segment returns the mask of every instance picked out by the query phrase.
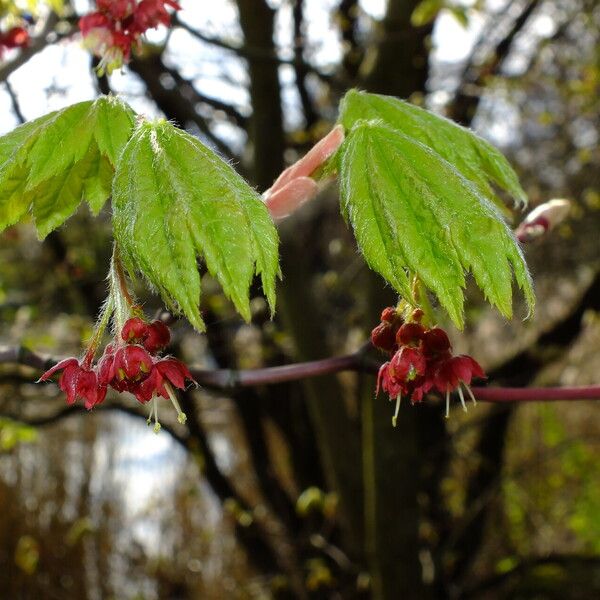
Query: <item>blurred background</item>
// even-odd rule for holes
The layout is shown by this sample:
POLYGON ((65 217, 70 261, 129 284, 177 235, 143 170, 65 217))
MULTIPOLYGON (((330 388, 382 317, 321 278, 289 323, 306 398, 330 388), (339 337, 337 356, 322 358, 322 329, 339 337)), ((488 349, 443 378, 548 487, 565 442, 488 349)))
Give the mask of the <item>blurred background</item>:
MULTIPOLYGON (((600 415, 593 401, 476 406, 466 415, 454 409, 448 421, 435 399, 419 407, 403 406, 396 430, 390 424, 392 408, 382 397, 373 402, 374 377, 353 373, 236 391, 227 396, 207 389, 189 390, 181 399, 189 423, 180 426, 166 409, 160 435, 147 428, 145 410, 126 394, 111 396, 92 413, 66 407, 56 385, 34 385, 38 371, 0 363, 0 599, 30 599, 417 598, 534 598, 583 599, 600 597, 600 415)), ((184 0, 171 29, 153 30, 140 55, 108 78, 95 76, 95 61, 81 46, 76 19, 95 7, 84 0, 65 1, 60 17, 41 6, 29 47, 6 53, 0 65, 0 134, 49 111, 108 92, 121 94, 140 113, 170 118, 215 149, 261 191, 334 125, 339 99, 349 87, 399 96, 470 126, 502 149, 516 167, 534 206, 556 196, 573 200, 570 219, 545 238, 525 248, 539 295, 535 318, 523 322, 524 310, 510 324, 485 305, 477 290, 469 290, 468 327, 452 336, 456 350, 475 355, 495 385, 593 385, 600 371, 600 150, 600 3, 594 0, 184 0)), ((174 323, 172 352, 197 367, 256 368, 353 352, 363 345, 382 308, 396 301, 390 289, 366 267, 339 213, 335 185, 280 225, 283 280, 278 289, 278 313, 273 321, 256 286, 252 324, 243 324, 210 276, 203 276, 202 310, 209 332, 198 336, 184 320, 174 323)), ((0 237, 0 345, 21 345, 57 357, 80 354, 104 298, 111 243, 110 208, 94 220, 84 206, 74 218, 39 244, 29 224, 11 228, 0 237)), ((148 315, 161 310, 159 299, 137 289, 148 315)))

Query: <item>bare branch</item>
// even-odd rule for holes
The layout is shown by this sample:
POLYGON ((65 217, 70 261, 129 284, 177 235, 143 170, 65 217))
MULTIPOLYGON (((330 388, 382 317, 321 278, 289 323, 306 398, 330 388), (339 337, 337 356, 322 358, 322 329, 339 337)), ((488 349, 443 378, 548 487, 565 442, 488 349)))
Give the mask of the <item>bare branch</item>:
MULTIPOLYGON (((131 70, 138 74, 146 84, 149 94, 159 107, 168 117, 176 120, 183 128, 189 123, 195 124, 201 132, 214 146, 218 152, 228 160, 237 160, 238 158, 229 146, 220 138, 212 132, 207 121, 195 110, 193 98, 186 97, 184 91, 176 87, 169 89, 161 83, 160 74, 165 72, 166 68, 162 62, 161 57, 157 55, 150 55, 142 59, 138 58, 132 61, 129 66, 131 70)), ((195 92, 190 85, 190 91, 195 92)))
POLYGON ((458 91, 452 105, 452 118, 463 125, 471 122, 480 101, 480 95, 471 93, 469 89, 483 88, 486 78, 499 73, 506 58, 509 54, 516 38, 526 25, 539 4, 539 0, 530 0, 525 5, 508 32, 498 43, 490 53, 490 59, 478 67, 474 66, 474 60, 484 39, 483 35, 477 44, 463 71, 462 80, 458 91))
MULTIPOLYGON (((199 386, 231 391, 241 387, 251 387, 293 381, 346 371, 350 371, 376 374, 381 363, 365 356, 363 349, 357 353, 323 359, 267 368, 242 370, 228 369, 216 369, 212 370, 190 369, 199 386)), ((472 390, 477 400, 496 403, 519 402, 585 400, 600 400, 600 385, 577 387, 528 387, 518 388, 496 387, 480 387, 474 386, 472 390)), ((22 346, 0 347, 0 364, 5 363, 18 364, 31 367, 37 370, 47 370, 57 363, 57 359, 43 357, 22 346)))
POLYGON ((304 18, 304 0, 295 0, 293 11, 294 45, 294 51, 295 61, 294 68, 296 84, 300 98, 305 119, 306 130, 310 130, 318 120, 319 116, 316 111, 311 97, 306 84, 306 77, 310 71, 303 59, 304 39, 302 29, 304 18))
POLYGON ((15 92, 7 78, 4 83, 6 90, 10 98, 13 110, 20 124, 25 123, 26 119, 21 110, 19 102, 15 92))

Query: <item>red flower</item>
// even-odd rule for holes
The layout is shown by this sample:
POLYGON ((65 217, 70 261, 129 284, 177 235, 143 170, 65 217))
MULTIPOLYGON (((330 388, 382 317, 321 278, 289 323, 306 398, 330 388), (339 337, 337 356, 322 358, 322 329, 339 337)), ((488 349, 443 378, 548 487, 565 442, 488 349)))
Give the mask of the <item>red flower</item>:
POLYGON ((148 336, 148 324, 142 319, 138 317, 134 317, 127 320, 124 325, 121 332, 121 338, 128 343, 140 343, 148 336))
POLYGON ((393 372, 393 376, 397 379, 407 383, 414 380, 416 377, 424 374, 426 370, 426 360, 421 351, 415 348, 404 346, 396 353, 390 362, 390 365, 393 372))
POLYGON ((113 31, 112 34, 112 46, 111 50, 118 55, 119 51, 122 55, 124 59, 128 60, 130 57, 132 44, 136 41, 133 35, 129 33, 125 33, 118 31, 113 31))
POLYGON ((105 399, 108 385, 119 392, 127 391, 134 395, 139 402, 144 403, 152 401, 149 423, 154 418, 154 429, 157 433, 160 429, 158 418, 158 397, 169 399, 177 411, 177 418, 180 423, 186 423, 186 415, 182 412, 173 388, 184 389, 187 381, 195 382, 185 363, 171 357, 161 358, 155 354, 170 342, 170 333, 168 327, 159 320, 149 324, 143 318, 133 317, 126 321, 117 339, 105 347, 104 352, 96 367, 91 366, 97 342, 91 344, 82 363, 74 358, 65 359, 41 376, 40 381, 45 381, 56 373, 61 372, 58 382, 59 386, 67 395, 67 401, 70 405, 80 397, 85 398, 85 405, 88 410, 105 399))
POLYGON ((434 383, 439 392, 445 393, 453 390, 459 387, 462 382, 468 387, 474 377, 481 378, 485 378, 486 376, 481 366, 471 357, 467 355, 461 355, 452 357, 446 359, 437 364, 434 376, 434 383))
POLYGON ((170 16, 165 5, 169 5, 176 10, 182 9, 176 2, 169 0, 142 0, 139 4, 134 14, 134 20, 133 29, 142 33, 149 29, 155 28, 161 25, 169 26, 170 22, 170 16))
POLYGON ((173 358, 165 358, 156 361, 148 377, 135 386, 130 390, 140 402, 144 403, 149 401, 155 396, 161 396, 166 399, 173 399, 166 384, 170 384, 179 389, 185 389, 185 380, 195 381, 185 363, 173 358))
MULTIPOLYGON (((450 341, 445 331, 439 327, 427 328, 420 323, 412 321, 402 324, 397 331, 394 345, 389 339, 390 332, 393 332, 393 326, 388 319, 393 318, 391 310, 386 308, 382 314, 382 323, 372 331, 371 340, 374 345, 391 352, 398 347, 391 360, 383 364, 378 372, 376 395, 382 388, 390 398, 396 400, 396 411, 392 421, 395 424, 402 396, 408 396, 413 404, 421 402, 426 394, 434 389, 446 395, 446 417, 449 412, 450 393, 457 390, 462 406, 466 410, 463 387, 475 403, 475 398, 469 386, 474 377, 485 378, 485 373, 481 367, 472 357, 464 355, 452 356, 450 341)), ((418 318, 424 316, 415 310, 412 316, 418 318)))
POLYGON ((58 380, 58 386, 67 395, 67 404, 71 405, 79 398, 85 399, 85 406, 88 410, 92 408, 103 401, 106 395, 107 387, 99 382, 97 373, 94 369, 80 363, 76 358, 69 358, 62 361, 44 373, 38 381, 46 381, 59 371, 62 371, 58 380))
POLYGON ((396 336, 396 340, 399 345, 417 344, 423 337, 425 333, 425 327, 419 323, 413 322, 408 323, 404 323, 399 329, 396 336))
POLYGON ((424 353, 428 356, 433 356, 447 352, 452 348, 448 337, 445 331, 437 326, 426 331, 423 336, 423 345, 424 353))
POLYGON ((153 361, 151 357, 143 347, 138 345, 127 345, 116 350, 112 367, 112 371, 116 380, 125 381, 129 383, 134 383, 144 379, 148 376, 152 368, 153 361))
POLYGON ((161 320, 156 320, 147 326, 147 334, 143 342, 144 347, 151 353, 154 353, 164 348, 169 344, 171 337, 169 329, 161 320))
POLYGON ((133 13, 136 8, 136 4, 135 0, 96 0, 96 3, 98 10, 110 16, 113 20, 121 21, 133 13))
POLYGON ((105 15, 99 12, 95 12, 84 16, 79 19, 79 28, 84 37, 88 35, 93 29, 105 29, 109 30, 112 29, 112 21, 105 15))
POLYGON ((406 393, 406 388, 403 382, 399 380, 395 377, 389 361, 381 366, 378 373, 376 393, 377 395, 381 387, 388 395, 392 399, 396 398, 402 395, 402 393, 406 393))
POLYGON ((8 48, 21 48, 27 46, 29 43, 30 39, 28 31, 22 27, 14 27, 0 36, 0 44, 8 48))

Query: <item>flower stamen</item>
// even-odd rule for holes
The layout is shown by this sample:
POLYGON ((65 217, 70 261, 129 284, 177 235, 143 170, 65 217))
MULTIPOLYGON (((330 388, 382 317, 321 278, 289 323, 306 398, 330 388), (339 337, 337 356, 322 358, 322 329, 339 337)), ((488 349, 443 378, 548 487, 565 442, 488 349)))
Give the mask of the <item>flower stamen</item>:
POLYGON ((402 397, 400 393, 396 398, 396 403, 394 416, 392 418, 392 424, 394 428, 397 424, 397 420, 401 403, 402 397))
POLYGON ((180 424, 185 424, 187 420, 186 414, 182 411, 177 398, 172 387, 169 383, 165 383, 165 388, 174 407, 177 412, 177 419, 180 424))
POLYGON ((462 407, 464 412, 467 412, 467 409, 465 401, 464 396, 460 383, 457 389, 461 403, 462 407))
POLYGON ((158 419, 158 405, 157 398, 155 395, 152 400, 154 407, 154 424, 155 422, 153 429, 154 433, 158 434, 159 433, 161 429, 161 425, 158 419))
POLYGON ((464 384, 465 386, 465 388, 471 399, 474 406, 478 405, 475 397, 469 385, 464 384))

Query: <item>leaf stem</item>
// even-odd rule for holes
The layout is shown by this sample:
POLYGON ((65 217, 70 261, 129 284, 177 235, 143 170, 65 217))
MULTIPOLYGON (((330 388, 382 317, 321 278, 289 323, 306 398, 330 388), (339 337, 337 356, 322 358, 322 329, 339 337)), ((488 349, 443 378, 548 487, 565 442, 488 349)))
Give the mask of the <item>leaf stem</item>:
POLYGON ((113 247, 113 251, 108 278, 109 279, 110 293, 114 303, 115 327, 117 331, 121 331, 126 321, 132 313, 136 314, 140 311, 130 292, 128 287, 126 278, 120 256, 120 252, 116 241, 113 247))
POLYGON ((89 367, 93 361, 95 355, 114 310, 114 297, 110 292, 109 295, 105 301, 101 310, 98 320, 84 356, 83 363, 84 365, 89 367))

